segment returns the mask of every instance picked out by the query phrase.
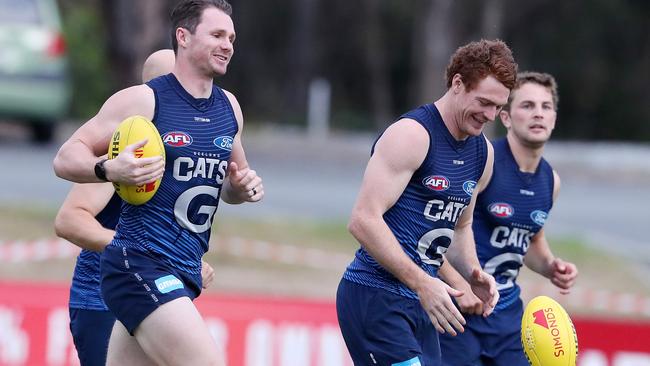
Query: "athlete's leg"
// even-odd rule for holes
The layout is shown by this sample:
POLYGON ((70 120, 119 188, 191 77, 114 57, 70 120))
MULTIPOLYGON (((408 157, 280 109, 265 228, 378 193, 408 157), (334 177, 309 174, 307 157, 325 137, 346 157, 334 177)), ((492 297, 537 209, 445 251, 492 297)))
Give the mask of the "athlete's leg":
MULTIPOLYGON (((149 252, 136 248, 119 247, 110 244, 104 251, 101 264, 102 276, 101 286, 103 297, 107 305, 124 327, 120 331, 115 346, 109 345, 110 359, 114 360, 123 356, 117 355, 113 356, 114 348, 125 348, 129 357, 136 359, 141 356, 126 334, 131 334, 149 359, 159 365, 223 365, 220 352, 207 327, 191 300, 200 294, 200 274, 187 274, 168 266, 149 252)), ((126 361, 113 365, 129 365, 137 363, 126 361)))
POLYGON ((501 365, 516 366, 529 366, 529 363, 521 346, 520 340, 516 337, 512 337, 508 345, 502 349, 500 353, 494 358, 484 359, 484 366, 497 366, 501 365))
POLYGON ((110 335, 115 321, 114 315, 108 311, 89 310, 70 308, 70 328, 81 366, 94 365, 104 365, 106 362, 106 357, 110 335))
POLYGON ((112 331, 108 349, 108 354, 106 364, 108 366, 120 366, 129 365, 154 366, 157 364, 147 356, 138 343, 135 337, 131 336, 121 322, 116 321, 112 331))
POLYGON ((484 365, 489 366, 507 365, 510 366, 529 366, 521 343, 520 334, 521 330, 520 326, 523 313, 523 304, 520 298, 516 302, 498 312, 493 313, 488 319, 493 318, 491 330, 495 333, 486 340, 483 351, 484 359, 484 365))
POLYGON ((447 333, 440 335, 440 343, 442 358, 442 366, 481 366, 481 345, 477 336, 469 326, 471 317, 465 316, 468 323, 465 327, 465 332, 456 334, 458 336, 453 336, 447 333))
MULTIPOLYGON (((355 365, 409 365, 440 366, 436 363, 428 363, 423 359, 424 355, 415 333, 420 325, 418 321, 422 309, 418 300, 406 298, 381 289, 361 285, 342 279, 337 294, 337 311, 340 328, 346 344, 355 365)), ((427 358, 439 358, 439 349, 435 329, 429 322, 427 326, 432 332, 437 355, 426 355, 427 358)))
POLYGON ((218 346, 212 337, 204 321, 196 308, 189 298, 181 297, 166 303, 162 305, 143 320, 134 332, 135 337, 147 355, 158 364, 174 366, 194 365, 219 366, 225 365, 218 346))
POLYGON ((497 366, 501 365, 516 366, 529 366, 529 363, 524 353, 520 338, 520 333, 519 329, 510 329, 510 331, 505 330, 503 333, 496 335, 491 339, 487 350, 484 350, 483 364, 486 366, 497 366))

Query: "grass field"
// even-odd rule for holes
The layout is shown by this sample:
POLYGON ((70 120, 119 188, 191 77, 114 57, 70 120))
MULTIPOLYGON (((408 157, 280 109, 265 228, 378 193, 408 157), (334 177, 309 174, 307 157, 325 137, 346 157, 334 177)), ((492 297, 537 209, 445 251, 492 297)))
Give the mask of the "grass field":
MULTIPOLYGON (((327 299, 333 299, 340 276, 347 262, 338 261, 325 268, 296 264, 291 265, 221 252, 209 251, 205 258, 216 269, 215 283, 207 292, 251 293, 278 296, 290 296, 327 299)), ((330 256, 347 256, 350 260, 358 245, 347 232, 345 222, 341 221, 316 222, 303 220, 279 221, 258 221, 228 217, 217 215, 213 229, 217 244, 219 239, 236 237, 251 241, 263 240, 271 243, 287 245, 299 248, 312 248, 321 250, 326 262, 330 256)), ((639 271, 638 267, 623 260, 593 249, 578 238, 556 238, 550 237, 554 253, 564 259, 576 263, 580 271, 577 287, 616 292, 626 292, 650 295, 650 286, 639 271)), ((0 208, 0 240, 53 238, 54 211, 50 209, 14 207, 0 208)), ((0 268, 0 279, 13 279, 64 282, 69 281, 74 265, 74 258, 32 263, 1 263, 0 268)), ((524 268, 521 274, 519 283, 536 283, 546 280, 524 268)))

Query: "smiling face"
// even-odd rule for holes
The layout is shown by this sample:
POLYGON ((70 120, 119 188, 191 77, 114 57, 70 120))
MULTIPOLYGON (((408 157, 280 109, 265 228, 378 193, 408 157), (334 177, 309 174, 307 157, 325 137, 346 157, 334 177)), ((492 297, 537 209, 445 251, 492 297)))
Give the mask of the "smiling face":
POLYGON ((548 141, 555 126, 557 114, 553 96, 549 88, 543 86, 536 83, 528 82, 513 90, 512 100, 510 104, 510 111, 502 111, 500 116, 504 125, 508 130, 508 134, 515 138, 525 146, 533 148, 537 148, 541 147, 548 141))
POLYGON ((199 22, 193 34, 188 30, 184 28, 178 28, 176 32, 182 32, 181 38, 184 40, 179 42, 179 46, 184 46, 193 64, 197 65, 201 72, 211 77, 223 75, 226 73, 228 64, 234 52, 234 44, 235 36, 234 25, 231 17, 222 11, 214 7, 209 7, 204 9, 199 22))
POLYGON ((460 75, 456 74, 452 83, 452 88, 456 97, 456 104, 457 108, 456 117, 457 128, 462 136, 476 136, 480 134, 487 123, 494 120, 501 109, 507 102, 509 94, 509 89, 492 76, 488 76, 479 81, 474 88, 468 91, 461 79, 460 75))

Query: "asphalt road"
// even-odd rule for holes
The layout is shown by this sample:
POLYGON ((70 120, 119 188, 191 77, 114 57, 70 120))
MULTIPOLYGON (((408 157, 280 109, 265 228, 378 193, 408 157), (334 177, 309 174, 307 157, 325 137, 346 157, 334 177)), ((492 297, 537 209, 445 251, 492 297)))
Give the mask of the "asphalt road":
MULTIPOLYGON (((650 215, 647 211, 650 201, 650 146, 567 143, 553 143, 547 149, 546 157, 562 176, 562 188, 559 200, 552 211, 546 227, 549 235, 560 234, 586 238, 591 244, 622 255, 650 266, 650 241, 646 234, 650 221, 650 215)), ((373 136, 337 136, 322 140, 311 139, 298 132, 257 131, 244 135, 244 143, 250 163, 264 179, 266 197, 260 204, 230 206, 222 203, 218 214, 260 218, 282 217, 293 219, 347 220, 351 208, 358 190, 373 136)), ((59 145, 71 131, 71 125, 59 130, 57 141, 47 146, 36 146, 29 143, 24 131, 0 124, 0 206, 23 206, 55 209, 64 199, 71 184, 56 177, 50 165, 59 145)))

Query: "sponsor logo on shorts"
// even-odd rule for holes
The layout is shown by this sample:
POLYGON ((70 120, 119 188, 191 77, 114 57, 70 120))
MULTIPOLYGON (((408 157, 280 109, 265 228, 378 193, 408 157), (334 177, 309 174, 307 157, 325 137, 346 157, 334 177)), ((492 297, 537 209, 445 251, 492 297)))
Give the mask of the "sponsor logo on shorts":
POLYGON ((413 358, 402 362, 396 363, 394 363, 390 366, 421 366, 420 358, 417 356, 413 358))
POLYGON ((184 288, 183 282, 176 277, 172 275, 168 275, 163 277, 162 277, 155 280, 156 287, 160 293, 165 294, 178 289, 184 288))
POLYGON ((477 182, 472 180, 468 180, 463 183, 463 190, 470 196, 472 196, 474 189, 476 186, 477 182))
POLYGON ((188 134, 184 132, 178 131, 173 131, 165 134, 162 138, 163 141, 166 145, 174 147, 182 147, 191 145, 194 139, 188 134))
POLYGON ((201 117, 194 117, 194 121, 197 122, 210 122, 210 119, 209 118, 201 117))
POLYGON ((488 206, 488 211, 494 216, 500 218, 508 218, 514 215, 514 208, 510 205, 506 203, 493 203, 488 206))
POLYGON ((450 185, 449 181, 446 177, 438 175, 433 176, 429 176, 423 179, 422 183, 426 187, 432 190, 437 191, 443 191, 448 189, 450 185))
POLYGON ((227 151, 231 151, 232 149, 233 142, 233 138, 229 136, 221 136, 214 139, 214 145, 218 147, 227 151))
POLYGON ((532 212, 531 212, 530 216, 532 220, 533 221, 540 226, 543 226, 548 216, 549 215, 545 212, 540 210, 536 210, 532 212))

